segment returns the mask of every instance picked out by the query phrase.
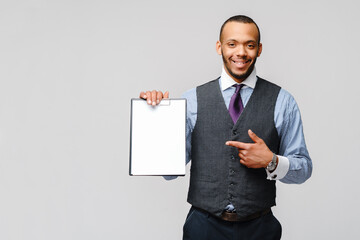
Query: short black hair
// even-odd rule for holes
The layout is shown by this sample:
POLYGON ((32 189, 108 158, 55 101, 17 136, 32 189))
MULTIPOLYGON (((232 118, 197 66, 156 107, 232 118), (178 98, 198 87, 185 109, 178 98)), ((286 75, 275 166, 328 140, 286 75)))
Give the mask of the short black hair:
POLYGON ((258 44, 260 44, 260 30, 258 26, 253 19, 247 16, 243 15, 235 15, 226 20, 221 27, 220 31, 219 40, 221 40, 221 36, 224 28, 227 23, 230 22, 250 23, 256 24, 255 25, 258 31, 258 44))

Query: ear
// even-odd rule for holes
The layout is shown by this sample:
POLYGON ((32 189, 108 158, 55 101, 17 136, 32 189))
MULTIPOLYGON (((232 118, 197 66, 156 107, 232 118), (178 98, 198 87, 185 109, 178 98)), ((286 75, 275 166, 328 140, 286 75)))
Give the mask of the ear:
POLYGON ((222 55, 221 48, 221 43, 222 42, 218 41, 216 43, 216 50, 219 55, 222 55))
POLYGON ((257 57, 259 57, 261 55, 262 49, 262 43, 259 44, 259 45, 257 57))

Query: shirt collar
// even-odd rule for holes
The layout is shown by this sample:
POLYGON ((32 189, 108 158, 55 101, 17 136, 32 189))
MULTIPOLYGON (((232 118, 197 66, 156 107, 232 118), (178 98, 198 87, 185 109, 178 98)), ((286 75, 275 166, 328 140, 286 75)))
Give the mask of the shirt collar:
MULTIPOLYGON (((231 78, 227 73, 223 66, 222 70, 221 79, 221 90, 223 91, 231 87, 235 84, 239 84, 231 78)), ((257 80, 256 73, 256 69, 255 66, 253 70, 251 73, 241 84, 245 84, 244 88, 248 87, 255 88, 255 87, 257 80)))

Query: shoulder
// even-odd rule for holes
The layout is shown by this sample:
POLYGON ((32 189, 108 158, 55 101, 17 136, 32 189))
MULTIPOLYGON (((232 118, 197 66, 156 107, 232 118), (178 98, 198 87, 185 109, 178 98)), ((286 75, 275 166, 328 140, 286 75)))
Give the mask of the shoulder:
POLYGON ((256 87, 260 88, 261 89, 266 89, 266 91, 271 91, 277 94, 278 94, 281 89, 281 87, 272 82, 269 81, 258 76, 257 75, 256 87))
POLYGON ((182 98, 186 98, 189 102, 189 100, 196 100, 197 92, 200 89, 205 89, 212 86, 213 85, 218 86, 219 84, 219 78, 216 79, 205 83, 198 86, 189 90, 188 90, 181 95, 182 98))
POLYGON ((275 115, 278 120, 291 121, 297 121, 301 119, 300 109, 299 108, 295 99, 289 92, 282 88, 281 89, 278 96, 275 107, 275 115))
POLYGON ((188 90, 181 95, 181 98, 183 98, 187 99, 187 101, 191 100, 196 99, 196 88, 191 88, 193 89, 188 90))
POLYGON ((281 88, 279 92, 279 94, 277 100, 277 105, 280 105, 285 107, 285 109, 290 110, 290 111, 295 109, 296 107, 297 109, 297 104, 294 97, 286 90, 282 88, 281 88))
POLYGON ((215 87, 219 86, 219 81, 220 77, 217 77, 219 78, 213 80, 200 85, 195 88, 198 89, 204 89, 211 88, 215 86, 215 87))
POLYGON ((277 90, 278 91, 277 104, 281 104, 282 105, 287 104, 285 105, 289 104, 291 105, 296 104, 296 102, 294 98, 288 91, 274 83, 262 78, 258 76, 257 77, 257 82, 267 88, 271 87, 277 90))

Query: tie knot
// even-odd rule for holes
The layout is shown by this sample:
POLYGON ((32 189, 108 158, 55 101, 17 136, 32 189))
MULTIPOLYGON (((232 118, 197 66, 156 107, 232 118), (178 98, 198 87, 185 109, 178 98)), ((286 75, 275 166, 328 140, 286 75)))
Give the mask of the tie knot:
POLYGON ((237 94, 240 90, 244 85, 245 84, 235 84, 232 86, 236 87, 235 93, 236 92, 237 94))

